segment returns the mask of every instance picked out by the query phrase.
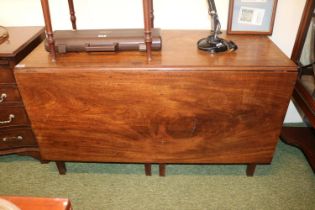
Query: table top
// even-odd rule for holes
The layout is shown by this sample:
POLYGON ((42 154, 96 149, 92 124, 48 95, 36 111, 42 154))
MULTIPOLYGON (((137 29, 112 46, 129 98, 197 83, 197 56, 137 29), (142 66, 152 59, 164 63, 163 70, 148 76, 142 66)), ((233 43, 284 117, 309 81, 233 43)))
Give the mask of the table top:
POLYGON ((0 45, 0 56, 1 58, 8 57, 13 57, 26 47, 27 45, 44 32, 44 28, 41 26, 30 26, 26 27, 6 27, 7 30, 8 28, 9 38, 1 44, 0 45))
POLYGON ((240 47, 237 51, 229 53, 210 54, 206 52, 198 50, 197 45, 198 40, 209 35, 209 31, 183 30, 162 30, 161 33, 163 46, 161 51, 153 52, 153 57, 152 62, 148 63, 145 52, 126 52, 110 53, 106 52, 88 53, 76 53, 58 54, 56 63, 52 62, 48 52, 45 51, 43 44, 39 45, 35 50, 18 65, 17 71, 37 71, 41 72, 48 71, 53 71, 56 69, 62 69, 66 71, 77 70, 79 67, 82 71, 87 70, 137 70, 141 69, 146 70, 217 70, 222 70, 271 71, 296 72, 296 66, 267 36, 247 35, 229 35, 223 34, 219 37, 234 41, 240 47))

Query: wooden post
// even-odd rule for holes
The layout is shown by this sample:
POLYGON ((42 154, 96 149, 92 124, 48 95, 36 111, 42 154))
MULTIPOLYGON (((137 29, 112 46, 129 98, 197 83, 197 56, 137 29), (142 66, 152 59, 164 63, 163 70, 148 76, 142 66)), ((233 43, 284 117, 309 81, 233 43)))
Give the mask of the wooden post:
POLYGON ((144 32, 146 48, 147 58, 148 62, 152 60, 152 22, 151 15, 152 7, 152 0, 143 0, 144 21, 144 32))
POLYGON ((159 176, 160 176, 164 177, 166 174, 166 164, 159 164, 159 176))
POLYGON ((73 30, 76 30, 77 28, 76 23, 76 19, 74 7, 73 0, 68 0, 69 7, 70 13, 70 18, 72 25, 73 30))
POLYGON ((65 162, 61 161, 56 161, 56 165, 58 169, 60 175, 65 175, 67 170, 66 171, 66 167, 65 162))
POLYGON ((145 164, 145 172, 146 176, 151 176, 152 175, 151 164, 147 164, 149 163, 145 164))
POLYGON ((44 17, 45 25, 46 34, 49 47, 50 51, 50 54, 52 58, 52 61, 55 62, 56 60, 56 54, 55 45, 52 28, 50 13, 48 0, 41 0, 41 3, 44 17))
POLYGON ((246 175, 251 177, 254 176, 255 171, 256 167, 256 164, 248 164, 247 167, 246 171, 246 175))

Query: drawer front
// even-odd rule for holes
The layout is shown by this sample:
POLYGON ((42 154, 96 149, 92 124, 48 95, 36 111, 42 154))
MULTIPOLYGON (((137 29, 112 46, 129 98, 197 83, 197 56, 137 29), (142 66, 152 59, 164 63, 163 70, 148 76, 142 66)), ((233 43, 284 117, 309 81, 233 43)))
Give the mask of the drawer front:
POLYGON ((0 150, 23 147, 37 146, 37 144, 33 133, 31 129, 29 128, 20 128, 16 129, 4 129, 0 130, 0 150))
POLYGON ((26 113, 23 106, 3 106, 1 107, 0 108, 0 128, 15 126, 21 126, 28 125, 29 123, 26 113))
POLYGON ((16 86, 17 85, 0 85, 0 106, 5 104, 16 103, 21 103, 21 98, 18 90, 16 86))
POLYGON ((0 84, 14 84, 15 82, 14 76, 12 70, 4 68, 0 68, 0 84))

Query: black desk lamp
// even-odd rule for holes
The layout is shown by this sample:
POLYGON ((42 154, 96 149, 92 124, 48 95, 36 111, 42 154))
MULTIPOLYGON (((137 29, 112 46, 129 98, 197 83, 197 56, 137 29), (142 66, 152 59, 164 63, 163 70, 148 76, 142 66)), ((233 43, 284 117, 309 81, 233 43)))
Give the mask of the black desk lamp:
POLYGON ((214 53, 230 51, 234 51, 237 49, 237 45, 233 42, 231 41, 227 41, 218 37, 218 36, 221 32, 221 25, 218 16, 215 3, 214 0, 208 0, 209 9, 209 13, 211 17, 211 21, 212 25, 211 35, 198 41, 198 48, 201 50, 207 51, 210 53, 214 53))

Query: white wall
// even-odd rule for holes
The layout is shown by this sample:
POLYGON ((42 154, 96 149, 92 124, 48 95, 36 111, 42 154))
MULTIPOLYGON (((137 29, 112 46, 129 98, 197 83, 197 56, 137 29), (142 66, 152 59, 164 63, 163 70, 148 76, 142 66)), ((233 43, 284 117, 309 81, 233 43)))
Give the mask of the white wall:
MULTIPOLYGON (((290 58, 292 51, 296 36, 299 25, 306 0, 278 0, 277 14, 275 22, 273 34, 271 38, 285 54, 290 58)), ((302 121, 292 102, 291 102, 289 106, 288 111, 286 115, 285 122, 300 122, 302 121)))
MULTIPOLYGON (((78 28, 131 28, 135 27, 139 28, 143 27, 142 0, 74 0, 75 4, 78 28)), ((207 8, 207 0, 154 0, 155 20, 155 26, 166 29, 210 29, 210 24, 207 8)), ((286 55, 290 57, 294 43, 300 19, 306 0, 278 0, 278 6, 274 32, 271 38, 286 55)), ((0 0, 0 25, 9 26, 40 25, 44 25, 41 7, 39 0, 0 0)), ((66 0, 50 0, 51 12, 54 29, 70 29, 69 12, 66 0)), ((227 29, 227 24, 228 8, 229 0, 217 0, 216 2, 220 20, 222 25, 222 29, 227 29)), ((291 102, 285 121, 288 122, 300 122, 301 119, 291 102)))

